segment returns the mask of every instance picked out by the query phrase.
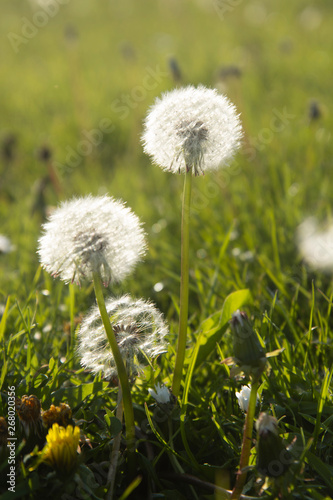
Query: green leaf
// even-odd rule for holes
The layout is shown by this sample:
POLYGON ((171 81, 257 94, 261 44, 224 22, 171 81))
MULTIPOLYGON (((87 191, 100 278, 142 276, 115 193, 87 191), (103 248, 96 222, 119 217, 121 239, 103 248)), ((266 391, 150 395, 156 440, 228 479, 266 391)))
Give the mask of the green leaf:
POLYGON ((325 401, 328 396, 328 392, 330 384, 331 379, 333 374, 333 369, 330 371, 327 370, 322 385, 320 394, 318 402, 317 412, 316 423, 313 435, 314 441, 314 448, 316 448, 318 437, 320 432, 321 424, 321 419, 325 401))
POLYGON ((7 301, 0 323, 0 342, 2 341, 4 334, 5 331, 7 318, 9 306, 10 304, 10 297, 9 295, 7 301))
POLYGON ((309 463, 311 467, 313 467, 329 488, 333 491, 333 467, 330 466, 326 464, 315 455, 311 452, 307 452, 306 456, 309 463))
POLYGON ((130 484, 126 489, 119 499, 120 500, 126 500, 133 491, 138 487, 142 480, 142 476, 137 476, 130 484))
POLYGON ((228 322, 231 318, 233 313, 243 306, 252 302, 251 294, 249 289, 244 289, 232 293, 227 296, 223 305, 220 323, 223 325, 228 322))
POLYGON ((244 289, 232 293, 226 297, 221 312, 214 315, 203 322, 200 327, 201 333, 198 341, 201 344, 198 353, 196 361, 196 367, 206 360, 209 355, 214 349, 216 345, 221 339, 229 325, 229 321, 236 310, 249 303, 252 301, 251 295, 249 289, 244 289))
POLYGON ((49 368, 48 368, 51 373, 53 369, 55 364, 55 361, 53 357, 51 357, 49 361, 49 368))
POLYGON ((121 432, 122 428, 122 424, 120 420, 112 414, 112 412, 108 409, 106 409, 106 413, 107 412, 104 416, 104 418, 112 436, 115 436, 121 432))
POLYGON ((52 403, 56 405, 63 401, 67 401, 70 406, 73 407, 80 403, 87 397, 92 395, 96 395, 97 392, 103 392, 108 386, 108 382, 95 382, 87 384, 82 384, 78 386, 67 387, 59 389, 51 393, 52 403))

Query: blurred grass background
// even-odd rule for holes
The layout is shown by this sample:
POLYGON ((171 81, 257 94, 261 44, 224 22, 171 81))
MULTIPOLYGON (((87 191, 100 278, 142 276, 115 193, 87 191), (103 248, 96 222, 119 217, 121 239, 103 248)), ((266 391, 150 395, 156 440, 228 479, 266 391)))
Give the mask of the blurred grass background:
POLYGON ((57 5, 58 12, 51 17, 36 1, 13 0, 2 4, 0 26, 2 38, 2 56, 0 62, 1 119, 0 138, 2 145, 1 187, 0 196, 1 232, 10 237, 17 251, 1 257, 0 287, 4 295, 21 290, 23 274, 29 282, 37 266, 35 249, 45 208, 73 195, 108 192, 127 201, 145 223, 150 236, 151 254, 156 262, 161 245, 170 245, 171 253, 178 257, 178 223, 182 179, 162 172, 143 155, 140 138, 144 116, 157 95, 180 84, 203 84, 216 87, 227 94, 239 110, 246 133, 243 150, 235 161, 239 167, 223 177, 219 187, 210 195, 211 176, 196 179, 199 202, 206 209, 198 211, 196 234, 209 233, 200 241, 211 250, 213 233, 216 251, 232 221, 236 220, 242 229, 239 243, 244 250, 258 248, 271 259, 271 221, 274 214, 278 240, 288 252, 288 262, 294 247, 293 230, 307 213, 317 213, 323 217, 329 215, 332 198, 329 179, 330 174, 332 117, 329 112, 332 99, 330 81, 332 70, 331 4, 323 0, 312 4, 302 1, 259 2, 187 1, 109 1, 73 0, 57 5), (50 151, 61 181, 58 192, 49 183, 43 188, 39 184, 47 173, 46 163, 39 160, 40 149, 46 146, 50 151), (103 134, 99 144, 87 146, 88 154, 80 154, 80 143, 92 129, 99 129, 103 119, 113 126, 112 132, 103 134), (74 168, 62 169, 69 151, 79 151, 74 168), (321 119, 309 120, 310 100, 317 100, 321 119), (270 130, 276 113, 287 114, 287 123, 276 121, 279 131, 270 130), (178 63, 182 80, 176 79, 170 68, 170 58, 178 63), (6 145, 11 141, 12 158, 6 158, 6 145), (217 226, 210 232, 208 222, 217 226), (146 74, 157 74, 156 80, 146 74), (161 218, 163 229, 157 224, 161 218))
MULTIPOLYGON (((269 307, 276 290, 289 311, 291 300, 300 301, 299 308, 304 310, 304 323, 308 321, 313 275, 302 266, 295 243, 295 229, 306 216, 315 215, 325 222, 331 218, 332 194, 330 183, 332 158, 331 61, 333 38, 330 34, 333 7, 327 2, 257 2, 180 1, 100 2, 71 0, 62 4, 55 2, 59 12, 51 15, 36 1, 13 1, 3 4, 0 23, 4 49, 1 61, 1 119, 0 139, 2 147, 0 205, 1 233, 9 237, 16 250, 0 256, 0 292, 3 305, 8 294, 24 303, 47 283, 50 291, 54 286, 67 296, 68 288, 39 273, 36 252, 38 238, 47 213, 62 200, 76 195, 109 193, 126 201, 144 222, 148 235, 149 255, 125 283, 113 289, 114 294, 129 290, 134 294, 152 298, 172 322, 177 320, 180 256, 180 221, 182 177, 162 172, 143 153, 140 138, 142 123, 149 107, 162 92, 180 85, 201 83, 226 93, 240 111, 245 133, 242 149, 229 168, 194 179, 191 242, 192 261, 190 311, 194 325, 220 307, 228 294, 240 288, 250 288, 260 315, 269 307), (204 300, 207 295, 211 297, 208 307, 204 300)), ((315 284, 330 296, 330 277, 318 275, 315 284)), ((93 302, 83 290, 78 290, 78 312, 93 302)), ((317 301, 327 304, 320 293, 317 301)))
MULTIPOLYGON (((325 392, 324 425, 319 414, 322 382, 332 364, 331 276, 309 271, 302 263, 295 244, 295 228, 310 214, 324 222, 331 221, 332 193, 332 38, 333 4, 326 0, 308 1, 129 0, 117 1, 70 0, 58 5, 58 13, 45 17, 45 9, 36 1, 8 0, 1 3, 0 114, 0 233, 9 237, 16 250, 0 256, 0 295, 1 313, 10 294, 10 305, 0 333, 4 335, 3 368, 0 379, 18 387, 18 396, 33 391, 45 405, 63 397, 74 408, 73 417, 91 419, 106 403, 98 393, 84 406, 80 384, 93 379, 81 371, 69 337, 74 331, 76 314, 84 313, 94 301, 92 289, 65 286, 38 269, 37 242, 46 214, 62 200, 76 195, 108 193, 127 202, 144 223, 148 235, 149 255, 126 282, 113 289, 113 293, 128 292, 154 300, 169 320, 173 342, 177 331, 180 257, 180 217, 183 177, 162 172, 143 154, 140 138, 144 117, 157 96, 180 85, 203 84, 226 93, 240 112, 245 132, 242 148, 229 168, 194 179, 191 248, 190 338, 195 341, 203 321, 221 308, 227 294, 248 287, 254 300, 250 311, 269 350, 284 346, 284 355, 271 361, 271 373, 264 377, 262 409, 271 409, 279 417, 286 414, 285 431, 291 435, 320 433, 319 457, 332 465, 332 433, 327 431, 332 413, 332 399, 325 392), (112 132, 101 131, 106 124, 112 132)), ((221 449, 236 468, 244 418, 234 400, 235 381, 229 380, 216 352, 213 359, 201 365, 191 386, 192 418, 193 446, 202 462, 221 463, 221 449), (217 429, 211 430, 212 414, 215 420, 221 418, 229 437, 221 437, 222 448, 215 447, 217 429), (207 404, 214 400, 217 410, 207 404)), ((170 351, 155 375, 170 383, 173 356, 170 351)), ((147 397, 147 387, 136 383, 134 399, 140 412, 147 397)), ((219 344, 224 356, 230 356, 231 337, 227 333, 219 344)), ((98 425, 93 424, 84 431, 99 443, 98 425)), ((316 461, 318 485, 325 484, 326 473, 316 461)), ((103 441, 108 459, 107 430, 103 441)), ((92 388, 85 386, 85 398, 92 388)))

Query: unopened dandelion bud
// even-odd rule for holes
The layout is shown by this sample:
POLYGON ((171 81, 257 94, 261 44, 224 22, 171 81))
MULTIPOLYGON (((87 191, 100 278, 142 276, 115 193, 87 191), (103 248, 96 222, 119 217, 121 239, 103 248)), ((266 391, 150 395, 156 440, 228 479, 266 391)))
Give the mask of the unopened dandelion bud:
POLYGON ((238 365, 245 369, 244 371, 254 375, 257 371, 259 373, 264 368, 266 361, 265 354, 265 350, 261 344, 258 336, 245 312, 238 311, 233 314, 230 324, 233 335, 233 343, 234 357, 238 365))
POLYGON ((261 413, 256 423, 257 435, 257 469, 260 474, 271 477, 279 477, 287 470, 292 460, 291 453, 286 449, 280 436, 279 437, 278 423, 276 418, 265 413, 261 413))

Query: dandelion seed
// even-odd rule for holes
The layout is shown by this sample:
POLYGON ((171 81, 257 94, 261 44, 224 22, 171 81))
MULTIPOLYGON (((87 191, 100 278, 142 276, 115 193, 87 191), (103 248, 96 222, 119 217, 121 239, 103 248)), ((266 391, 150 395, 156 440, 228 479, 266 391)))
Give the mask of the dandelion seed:
POLYGON ((144 132, 142 138, 145 152, 152 157, 153 161, 164 169, 175 173, 180 172, 184 173, 191 169, 195 175, 211 170, 215 170, 230 160, 239 146, 242 133, 240 121, 233 104, 224 96, 220 94, 214 89, 209 89, 202 86, 197 87, 190 86, 168 92, 155 102, 147 116, 144 126, 144 132))
MULTIPOLYGON (((135 374, 139 371, 146 356, 150 358, 166 351, 165 335, 169 332, 161 314, 152 303, 139 299, 133 299, 128 296, 124 296, 118 299, 109 299, 106 303, 106 309, 123 359, 129 373, 135 374)), ((99 312, 98 307, 93 307, 90 313, 83 320, 78 335, 79 344, 78 349, 78 354, 81 359, 81 365, 91 370, 95 373, 102 371, 106 377, 117 375, 116 365, 99 312)))
POLYGON ((316 219, 311 217, 307 219, 298 227, 297 236, 299 250, 306 263, 313 268, 318 270, 332 272, 333 270, 333 226, 329 226, 326 231, 320 231, 316 219))
POLYGON ((92 280, 93 272, 100 272, 105 285, 112 281, 121 281, 132 269, 145 253, 146 248, 144 232, 137 216, 120 201, 115 200, 108 196, 95 197, 89 196, 64 202, 51 215, 48 222, 44 226, 44 234, 39 240, 38 252, 42 266, 54 276, 59 276, 63 281, 80 283, 83 279, 92 280))

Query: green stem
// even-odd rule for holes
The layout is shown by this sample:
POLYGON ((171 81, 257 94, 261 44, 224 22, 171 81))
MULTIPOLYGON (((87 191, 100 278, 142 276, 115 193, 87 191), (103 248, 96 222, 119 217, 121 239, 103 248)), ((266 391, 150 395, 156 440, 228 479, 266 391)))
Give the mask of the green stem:
POLYGON ((98 272, 93 272, 93 280, 97 303, 99 308, 102 320, 108 339, 117 368, 117 372, 121 387, 123 396, 123 405, 126 430, 126 436, 128 449, 130 453, 133 453, 135 448, 135 437, 134 414, 128 378, 125 366, 110 321, 105 304, 103 292, 103 288, 100 275, 98 272))
POLYGON ((188 317, 189 282, 189 233, 191 194, 192 176, 192 169, 189 169, 185 175, 183 196, 182 215, 181 242, 181 274, 180 297, 180 308, 179 327, 178 344, 175 364, 172 391, 175 396, 178 397, 180 390, 185 355, 188 317))
MULTIPOLYGON (((108 476, 108 480, 109 489, 106 496, 106 500, 113 500, 113 496, 116 476, 117 466, 118 460, 121 441, 121 430, 114 438, 109 470, 108 476)), ((123 419, 122 389, 119 383, 118 390, 118 396, 117 405, 116 416, 121 423, 123 419)))
MULTIPOLYGON (((184 474, 184 470, 177 459, 177 458, 174 454, 170 453, 170 460, 175 470, 182 475, 184 474)), ((169 440, 169 444, 172 450, 174 450, 173 438, 172 419, 169 415, 168 422, 169 440)), ((188 486, 190 487, 192 494, 192 498, 196 500, 199 500, 195 490, 192 485, 188 486)))
POLYGON ((236 480, 235 486, 232 492, 231 500, 238 500, 241 496, 242 491, 246 480, 247 472, 242 470, 248 465, 252 443, 252 438, 253 424, 256 404, 257 398, 257 392, 259 384, 257 380, 252 382, 250 395, 249 402, 244 429, 243 438, 242 448, 240 460, 239 471, 237 475, 236 480))

